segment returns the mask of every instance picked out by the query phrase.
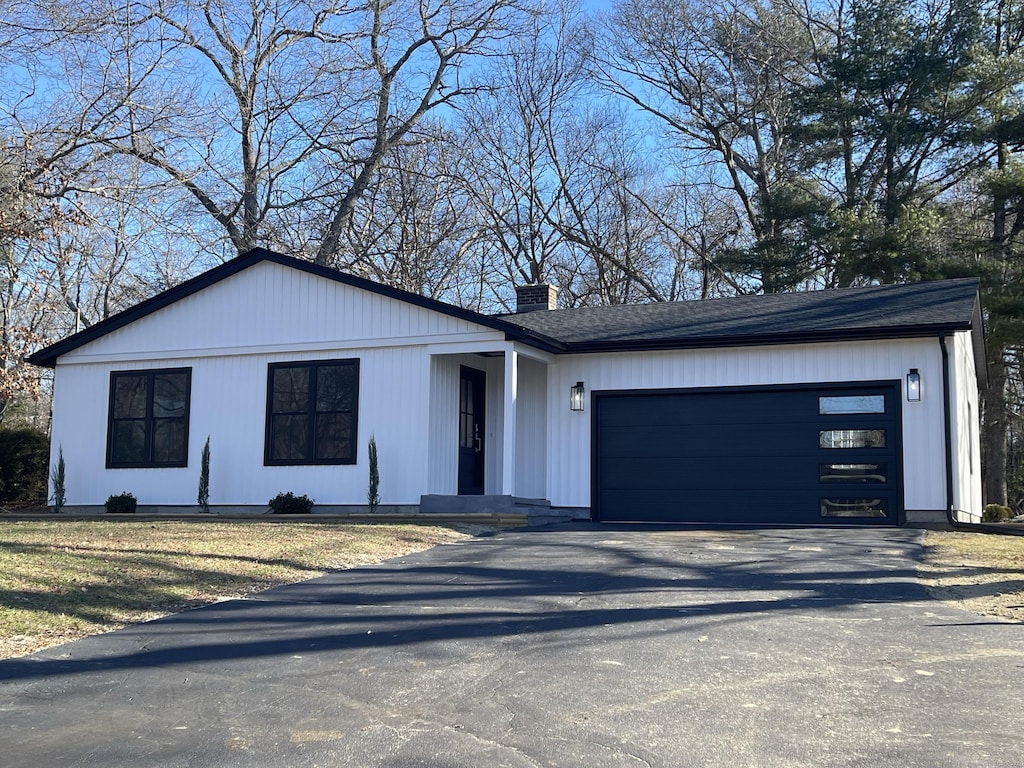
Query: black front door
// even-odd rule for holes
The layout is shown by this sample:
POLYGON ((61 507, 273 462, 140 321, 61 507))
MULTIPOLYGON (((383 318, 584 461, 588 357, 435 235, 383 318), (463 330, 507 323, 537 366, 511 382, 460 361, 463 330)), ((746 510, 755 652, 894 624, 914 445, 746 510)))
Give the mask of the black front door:
POLYGON ((458 495, 482 495, 484 491, 484 423, 485 397, 485 372, 462 366, 460 372, 459 437, 458 495))

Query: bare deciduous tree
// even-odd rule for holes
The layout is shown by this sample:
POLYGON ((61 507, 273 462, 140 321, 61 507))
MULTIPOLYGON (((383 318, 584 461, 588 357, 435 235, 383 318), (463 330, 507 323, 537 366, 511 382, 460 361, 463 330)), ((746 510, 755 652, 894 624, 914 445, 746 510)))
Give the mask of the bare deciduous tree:
POLYGON ((487 88, 472 74, 473 60, 497 53, 496 45, 517 29, 521 7, 519 0, 435 0, 404 3, 370 0, 360 49, 366 88, 359 116, 349 121, 349 131, 330 143, 335 184, 316 256, 317 263, 330 263, 336 259, 341 237, 357 202, 392 149, 406 142, 414 129, 427 116, 445 107, 457 107, 464 98, 487 88))
POLYGON ((305 221, 318 226, 318 236, 303 243, 319 263, 334 264, 357 200, 366 191, 390 151, 403 143, 426 116, 458 101, 477 87, 467 73, 469 60, 489 53, 494 43, 508 33, 518 13, 517 0, 371 0, 364 2, 297 0, 138 0, 124 4, 110 3, 107 24, 83 34, 75 45, 97 47, 101 55, 80 60, 86 92, 103 114, 88 135, 111 153, 134 156, 188 193, 197 211, 215 221, 235 254, 260 244, 289 248, 289 243, 276 242, 283 210, 302 206, 305 221))
POLYGON ((547 14, 535 18, 532 32, 512 44, 499 70, 490 75, 496 90, 473 99, 462 124, 463 144, 472 157, 467 167, 466 188, 485 234, 477 246, 498 259, 491 269, 495 296, 505 301, 510 283, 558 282, 563 305, 660 300, 675 296, 676 253, 671 246, 672 231, 658 225, 668 215, 667 197, 659 189, 662 179, 649 159, 650 143, 640 132, 628 130, 624 112, 604 104, 588 73, 595 40, 577 6, 570 2, 554 3, 547 14))
MULTIPOLYGON (((693 0, 623 0, 606 28, 599 75, 605 86, 652 117, 667 131, 681 156, 680 163, 690 168, 714 168, 716 185, 729 192, 752 246, 778 242, 785 224, 777 215, 776 195, 799 183, 787 138, 792 114, 792 87, 806 76, 802 57, 806 34, 790 15, 770 0, 697 2, 693 0)), ((763 248, 751 254, 760 260, 753 273, 763 290, 782 290, 800 282, 809 270, 787 257, 763 248)))
MULTIPOLYGON (((386 156, 373 182, 356 204, 344 235, 346 258, 338 265, 345 269, 395 287, 439 299, 449 297, 467 271, 467 256, 480 231, 477 222, 468 212, 469 205, 460 183, 465 161, 455 143, 446 139, 441 125, 436 124, 433 140, 396 146, 386 156)), ((458 297, 471 305, 480 302, 463 293, 458 297)))

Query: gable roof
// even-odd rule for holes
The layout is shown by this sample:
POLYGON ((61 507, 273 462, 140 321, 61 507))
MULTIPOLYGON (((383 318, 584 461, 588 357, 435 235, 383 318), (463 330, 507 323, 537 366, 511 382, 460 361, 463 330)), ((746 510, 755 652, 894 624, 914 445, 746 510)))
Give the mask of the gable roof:
POLYGON ((920 283, 760 295, 690 301, 592 307, 505 315, 505 319, 565 344, 569 352, 585 352, 810 342, 928 336, 980 327, 980 313, 977 279, 968 278, 920 283))
POLYGON ((500 315, 486 315, 261 248, 257 248, 29 356, 29 363, 54 368, 59 357, 263 261, 271 262, 497 330, 514 340, 554 353, 572 353, 712 347, 914 337, 975 329, 976 354, 980 348, 981 321, 977 279, 963 279, 911 284, 634 305, 619 305, 500 315))
POLYGON ((559 343, 496 316, 490 316, 381 284, 343 272, 261 248, 256 248, 89 327, 30 355, 27 359, 31 364, 54 368, 59 357, 223 280, 261 262, 273 263, 428 309, 504 332, 507 337, 550 351, 564 351, 559 343))

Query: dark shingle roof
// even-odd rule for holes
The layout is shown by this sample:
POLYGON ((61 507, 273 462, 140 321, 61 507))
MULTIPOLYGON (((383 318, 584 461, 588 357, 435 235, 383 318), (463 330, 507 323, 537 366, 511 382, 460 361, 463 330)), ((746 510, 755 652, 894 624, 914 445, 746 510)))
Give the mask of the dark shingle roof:
POLYGON ((738 297, 709 300, 595 307, 488 316, 263 249, 256 249, 33 354, 27 359, 33 364, 51 367, 65 354, 262 261, 272 262, 479 324, 504 333, 506 337, 553 353, 778 344, 819 341, 925 336, 974 328, 977 355, 982 339, 977 280, 965 279, 903 285, 738 297))
POLYGON ((562 343, 571 352, 649 348, 716 346, 918 336, 969 329, 978 321, 978 282, 973 278, 921 283, 750 296, 692 301, 593 307, 503 315, 503 319, 562 343))

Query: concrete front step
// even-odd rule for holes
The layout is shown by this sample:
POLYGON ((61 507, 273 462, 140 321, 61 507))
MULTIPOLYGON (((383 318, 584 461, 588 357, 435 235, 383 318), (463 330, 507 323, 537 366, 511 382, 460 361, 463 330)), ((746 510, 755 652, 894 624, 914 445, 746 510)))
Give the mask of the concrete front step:
POLYGON ((421 513, 499 513, 520 512, 534 514, 550 509, 550 504, 547 500, 516 497, 509 495, 454 495, 426 494, 421 496, 419 508, 421 513))

